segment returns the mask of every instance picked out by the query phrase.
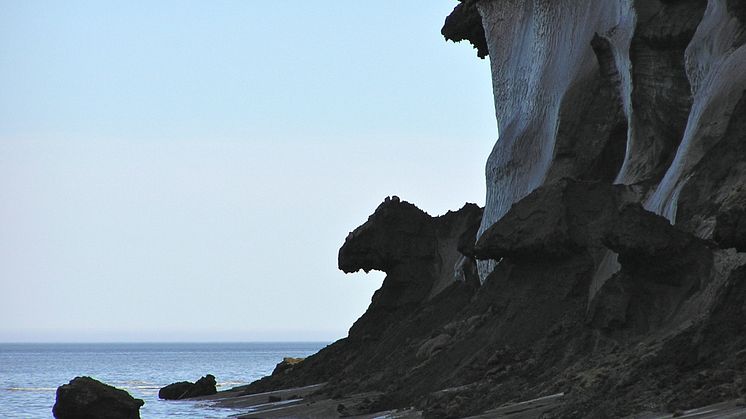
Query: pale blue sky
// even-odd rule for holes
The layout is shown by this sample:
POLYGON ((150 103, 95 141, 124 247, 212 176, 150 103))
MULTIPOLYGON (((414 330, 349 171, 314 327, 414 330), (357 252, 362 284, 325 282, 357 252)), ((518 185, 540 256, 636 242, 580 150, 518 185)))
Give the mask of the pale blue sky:
POLYGON ((347 233, 363 222, 385 196, 396 194, 435 215, 460 207, 465 201, 484 203, 484 163, 497 135, 488 61, 477 59, 470 45, 446 43, 438 32, 455 2, 401 0, 354 2, 326 1, 0 1, 0 341, 172 341, 331 340, 345 336, 353 321, 363 313, 383 277, 380 273, 345 275, 336 269, 336 254, 347 233))

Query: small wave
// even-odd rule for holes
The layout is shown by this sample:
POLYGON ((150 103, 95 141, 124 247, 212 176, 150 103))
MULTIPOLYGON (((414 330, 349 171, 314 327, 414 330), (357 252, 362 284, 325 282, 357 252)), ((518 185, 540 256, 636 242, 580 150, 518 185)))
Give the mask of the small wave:
POLYGON ((6 388, 6 390, 10 391, 14 391, 39 392, 43 392, 56 391, 56 388, 40 387, 8 387, 10 388, 6 388))
POLYGON ((240 381, 231 381, 227 382, 222 382, 217 384, 217 387, 231 386, 235 386, 244 385, 248 384, 248 382, 240 381))
POLYGON ((150 381, 134 380, 124 381, 114 382, 110 384, 116 387, 125 389, 144 390, 157 390, 163 387, 155 383, 150 381))
POLYGON ((119 382, 123 385, 128 386, 150 385, 154 385, 155 383, 147 381, 135 380, 131 380, 127 381, 123 381, 119 382))

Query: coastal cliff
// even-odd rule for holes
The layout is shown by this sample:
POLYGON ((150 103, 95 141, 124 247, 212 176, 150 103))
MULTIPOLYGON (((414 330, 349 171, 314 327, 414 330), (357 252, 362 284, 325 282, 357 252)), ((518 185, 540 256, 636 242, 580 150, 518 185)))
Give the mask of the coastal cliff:
POLYGON ((550 417, 617 417, 651 410, 669 412, 742 397, 746 391, 746 182, 746 2, 739 0, 461 0, 441 31, 447 39, 472 42, 479 57, 490 57, 499 136, 486 164, 487 197, 484 210, 472 204, 435 218, 397 197, 387 198, 364 224, 348 235, 339 253, 339 268, 346 272, 376 269, 388 274, 364 315, 351 327, 349 335, 295 366, 251 384, 245 391, 256 392, 328 382, 323 391, 333 397, 368 392, 378 394, 364 406, 370 412, 410 406, 423 411, 426 417, 465 417, 508 403, 563 393, 562 401, 543 413, 550 417))

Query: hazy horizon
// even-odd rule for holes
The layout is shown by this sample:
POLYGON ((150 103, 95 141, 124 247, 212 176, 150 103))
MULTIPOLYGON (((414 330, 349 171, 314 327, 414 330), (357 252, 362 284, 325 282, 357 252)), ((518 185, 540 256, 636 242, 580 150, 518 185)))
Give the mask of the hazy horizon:
POLYGON ((438 31, 457 1, 383 3, 194 1, 127 2, 0 1, 0 224, 0 342, 330 342, 342 337, 367 307, 384 274, 377 272, 346 275, 336 269, 337 252, 348 232, 361 225, 386 196, 397 195, 434 215, 460 208, 466 201, 484 205, 484 164, 497 135, 488 60, 479 60, 470 45, 446 42, 438 31))

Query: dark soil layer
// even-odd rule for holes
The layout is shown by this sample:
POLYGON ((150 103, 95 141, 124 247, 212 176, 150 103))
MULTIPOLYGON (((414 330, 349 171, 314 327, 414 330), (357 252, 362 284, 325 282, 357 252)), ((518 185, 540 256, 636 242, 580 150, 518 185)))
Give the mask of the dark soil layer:
MULTIPOLYGON (((407 203, 392 199, 380 206, 366 224, 351 234, 340 252, 340 265, 349 271, 356 267, 385 269, 388 275, 364 316, 351 328, 350 335, 306 360, 250 385, 248 390, 258 392, 328 381, 327 395, 335 397, 373 391, 383 392, 383 396, 368 407, 372 411, 411 406, 423 409, 427 417, 458 417, 478 413, 508 402, 565 392, 565 405, 552 413, 559 417, 614 417, 646 410, 688 408, 739 396, 744 389, 746 358, 746 268, 731 269, 743 262, 741 256, 689 235, 627 200, 628 188, 565 180, 555 185, 541 188, 519 203, 479 241, 475 253, 490 258, 490 249, 500 248, 503 259, 481 288, 467 280, 456 281, 432 298, 428 290, 450 272, 439 264, 457 250, 457 241, 443 239, 463 233, 472 234, 480 211, 473 205, 434 219, 407 203), (604 303, 589 304, 587 291, 594 271, 594 253, 604 245, 619 252, 622 270, 603 286, 596 297, 604 303), (429 259, 417 249, 437 249, 429 259), (545 217, 547 207, 558 217, 545 217), (452 247, 437 246, 447 241, 452 247), (403 257, 390 250, 399 249, 403 257)), ((467 258, 460 266, 466 271, 475 261, 467 258)))

